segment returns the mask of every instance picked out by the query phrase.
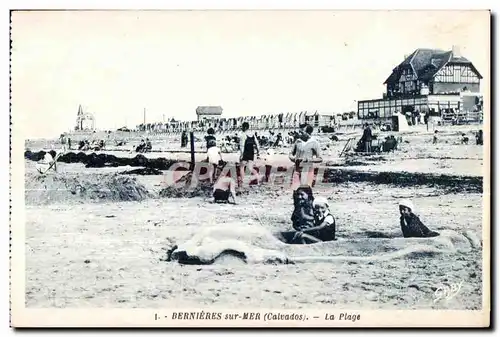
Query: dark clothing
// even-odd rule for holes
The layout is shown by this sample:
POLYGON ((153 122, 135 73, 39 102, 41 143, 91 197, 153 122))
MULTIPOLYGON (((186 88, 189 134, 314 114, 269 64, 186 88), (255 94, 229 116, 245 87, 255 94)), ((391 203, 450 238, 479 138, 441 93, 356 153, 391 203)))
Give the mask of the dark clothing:
POLYGON ((478 133, 476 136, 476 145, 483 145, 483 135, 482 133, 478 133))
POLYGON ((183 130, 181 137, 181 147, 186 147, 188 142, 188 137, 186 132, 184 131, 183 130))
POLYGON ((231 193, 229 189, 227 190, 216 189, 213 193, 214 201, 217 202, 227 202, 229 201, 229 197, 231 193))
POLYGON ((400 219, 401 228, 403 233, 403 237, 407 238, 414 237, 418 237, 422 238, 439 236, 439 233, 432 231, 423 224, 420 220, 415 214, 411 213, 411 214, 405 216, 401 216, 400 219))
POLYGON ((210 147, 216 146, 216 137, 213 135, 209 135, 205 136, 205 137, 207 149, 212 148, 210 147))
POLYGON ((372 138, 372 131, 370 127, 366 127, 364 130, 362 138, 363 143, 364 142, 371 142, 372 138))
POLYGON ((294 240, 294 237, 297 232, 298 231, 292 230, 290 231, 288 231, 280 232, 281 236, 281 241, 285 242, 287 244, 302 244, 301 240, 294 240))
POLYGON ((247 136, 245 140, 243 151, 242 161, 252 161, 254 160, 255 148, 255 136, 247 136))
MULTIPOLYGON (((311 231, 306 231, 305 233, 313 236, 323 241, 331 241, 335 240, 336 223, 334 218, 333 215, 329 214, 322 221, 322 223, 326 225, 325 226, 317 230, 311 231)), ((318 227, 322 224, 317 224, 318 227)))
POLYGON ((303 205, 305 206, 298 205, 294 210, 291 217, 292 225, 295 230, 300 230, 309 228, 314 227, 314 212, 311 206, 309 205, 303 205), (308 217, 312 217, 312 219, 311 220, 304 217, 305 214, 308 217))

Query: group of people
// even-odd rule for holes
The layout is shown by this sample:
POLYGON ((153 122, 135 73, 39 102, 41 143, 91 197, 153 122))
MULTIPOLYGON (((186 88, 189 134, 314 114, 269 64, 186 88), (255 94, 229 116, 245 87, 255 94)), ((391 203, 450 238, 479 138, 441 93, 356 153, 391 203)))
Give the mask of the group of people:
MULTIPOLYGON (((483 145, 483 130, 478 130, 475 134, 476 145, 483 145)), ((459 141, 461 145, 468 145, 469 143, 469 138, 466 133, 462 133, 459 141)), ((438 135, 439 131, 435 129, 432 142, 433 144, 437 144, 438 142, 438 135)))
MULTIPOLYGON (((337 239, 336 233, 337 229, 336 219, 332 213, 327 199, 322 197, 314 197, 312 188, 309 183, 304 184, 303 179, 304 169, 307 165, 321 162, 319 143, 312 134, 313 127, 304 123, 295 134, 295 141, 288 157, 294 163, 294 178, 299 179, 300 184, 293 192, 293 210, 291 218, 292 229, 281 232, 281 239, 288 244, 310 244, 328 241, 333 241, 337 239)), ((249 130, 248 124, 243 123, 240 138, 240 170, 237 184, 232 177, 220 177, 216 179, 216 172, 221 170, 225 164, 216 143, 215 132, 209 131, 205 139, 207 143, 207 157, 212 171, 210 177, 213 184, 213 194, 214 202, 219 203, 236 202, 236 186, 241 186, 241 179, 244 173, 244 166, 252 165, 254 160, 259 157, 259 144, 254 133, 249 130)), ((440 235, 425 226, 414 212, 415 208, 410 200, 402 200, 399 204, 400 224, 403 237, 432 237, 440 235)))
MULTIPOLYGON (((309 244, 328 241, 333 241, 337 239, 336 232, 336 220, 330 210, 329 204, 327 199, 323 197, 314 197, 311 186, 301 186, 293 192, 294 209, 291 217, 292 225, 292 230, 284 231, 280 233, 283 241, 289 244, 309 244)), ((408 199, 404 199, 399 202, 400 223, 400 227, 404 238, 426 238, 439 236, 439 233, 431 230, 423 224, 419 217, 415 213, 415 208, 412 202, 408 199)))
POLYGON ((146 138, 146 140, 142 139, 141 140, 140 144, 136 147, 135 151, 139 153, 142 153, 151 152, 152 148, 152 145, 150 140, 148 139, 150 138, 146 138))
MULTIPOLYGON (((88 151, 92 150, 97 151, 104 149, 105 145, 105 141, 101 139, 102 140, 93 140, 92 142, 88 142, 90 141, 86 139, 84 140, 79 141, 78 146, 78 150, 81 151, 88 151)), ((69 149, 71 149, 71 143, 69 143, 69 149)))

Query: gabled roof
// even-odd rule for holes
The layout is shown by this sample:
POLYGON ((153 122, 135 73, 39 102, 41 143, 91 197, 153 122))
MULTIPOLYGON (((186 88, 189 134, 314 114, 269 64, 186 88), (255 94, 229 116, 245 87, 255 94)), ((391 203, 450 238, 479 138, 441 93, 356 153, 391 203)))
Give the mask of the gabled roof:
POLYGON ((421 48, 417 49, 395 68, 391 74, 384 83, 396 81, 399 79, 403 70, 411 67, 417 75, 418 79, 425 81, 429 80, 434 77, 435 74, 448 63, 456 63, 469 64, 481 79, 482 77, 469 60, 463 56, 453 55, 453 51, 445 51, 438 49, 425 49, 421 48))
POLYGON ((222 113, 222 107, 220 106, 198 106, 196 110, 196 114, 199 115, 221 115, 222 113))

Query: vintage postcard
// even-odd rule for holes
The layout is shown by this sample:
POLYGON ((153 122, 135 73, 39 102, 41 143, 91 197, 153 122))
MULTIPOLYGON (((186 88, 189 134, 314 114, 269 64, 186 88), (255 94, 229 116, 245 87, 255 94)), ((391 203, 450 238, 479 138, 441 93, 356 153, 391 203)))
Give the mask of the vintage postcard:
POLYGON ((11 11, 11 324, 15 327, 488 327, 490 323, 490 14, 489 10, 449 11, 151 10, 38 11, 11 11))

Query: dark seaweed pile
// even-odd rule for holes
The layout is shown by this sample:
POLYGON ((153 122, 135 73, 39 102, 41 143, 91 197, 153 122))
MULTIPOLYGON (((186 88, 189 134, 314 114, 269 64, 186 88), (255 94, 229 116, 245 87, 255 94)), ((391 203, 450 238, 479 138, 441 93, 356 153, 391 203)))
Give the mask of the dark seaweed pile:
MULTIPOLYGON (((460 192, 479 193, 483 193, 483 178, 481 177, 450 175, 444 174, 420 173, 398 172, 364 172, 338 168, 326 168, 324 172, 322 182, 328 184, 337 184, 349 182, 364 182, 376 184, 383 184, 402 187, 415 186, 425 186, 445 189, 445 193, 456 193, 460 192)), ((84 163, 87 168, 115 167, 128 165, 134 167, 145 167, 145 169, 126 172, 128 174, 159 174, 159 170, 167 170, 175 163, 179 161, 162 158, 149 159, 139 153, 133 158, 119 158, 113 155, 90 153, 92 154, 86 154, 82 152, 76 153, 69 152, 59 157, 58 161, 66 163, 84 163)), ((26 151, 25 158, 36 161, 40 160, 45 156, 45 151, 36 152, 26 151)), ((272 167, 268 165, 258 168, 259 173, 264 174, 263 183, 269 182, 272 167)), ((281 172, 288 170, 285 167, 278 167, 276 171, 281 172)), ((259 183, 255 179, 250 185, 255 185, 259 183)), ((207 194, 208 188, 203 190, 202 194, 207 194)), ((178 168, 178 170, 188 170, 184 168, 178 168)), ((55 152, 51 151, 52 156, 55 156, 55 152)), ((185 196, 185 191, 179 194, 185 196)), ((200 174, 204 174, 204 168, 200 174)), ((167 195, 173 193, 170 190, 167 195)), ((239 170, 234 170, 238 174, 239 170)), ((195 192, 190 195, 198 194, 195 192)))

